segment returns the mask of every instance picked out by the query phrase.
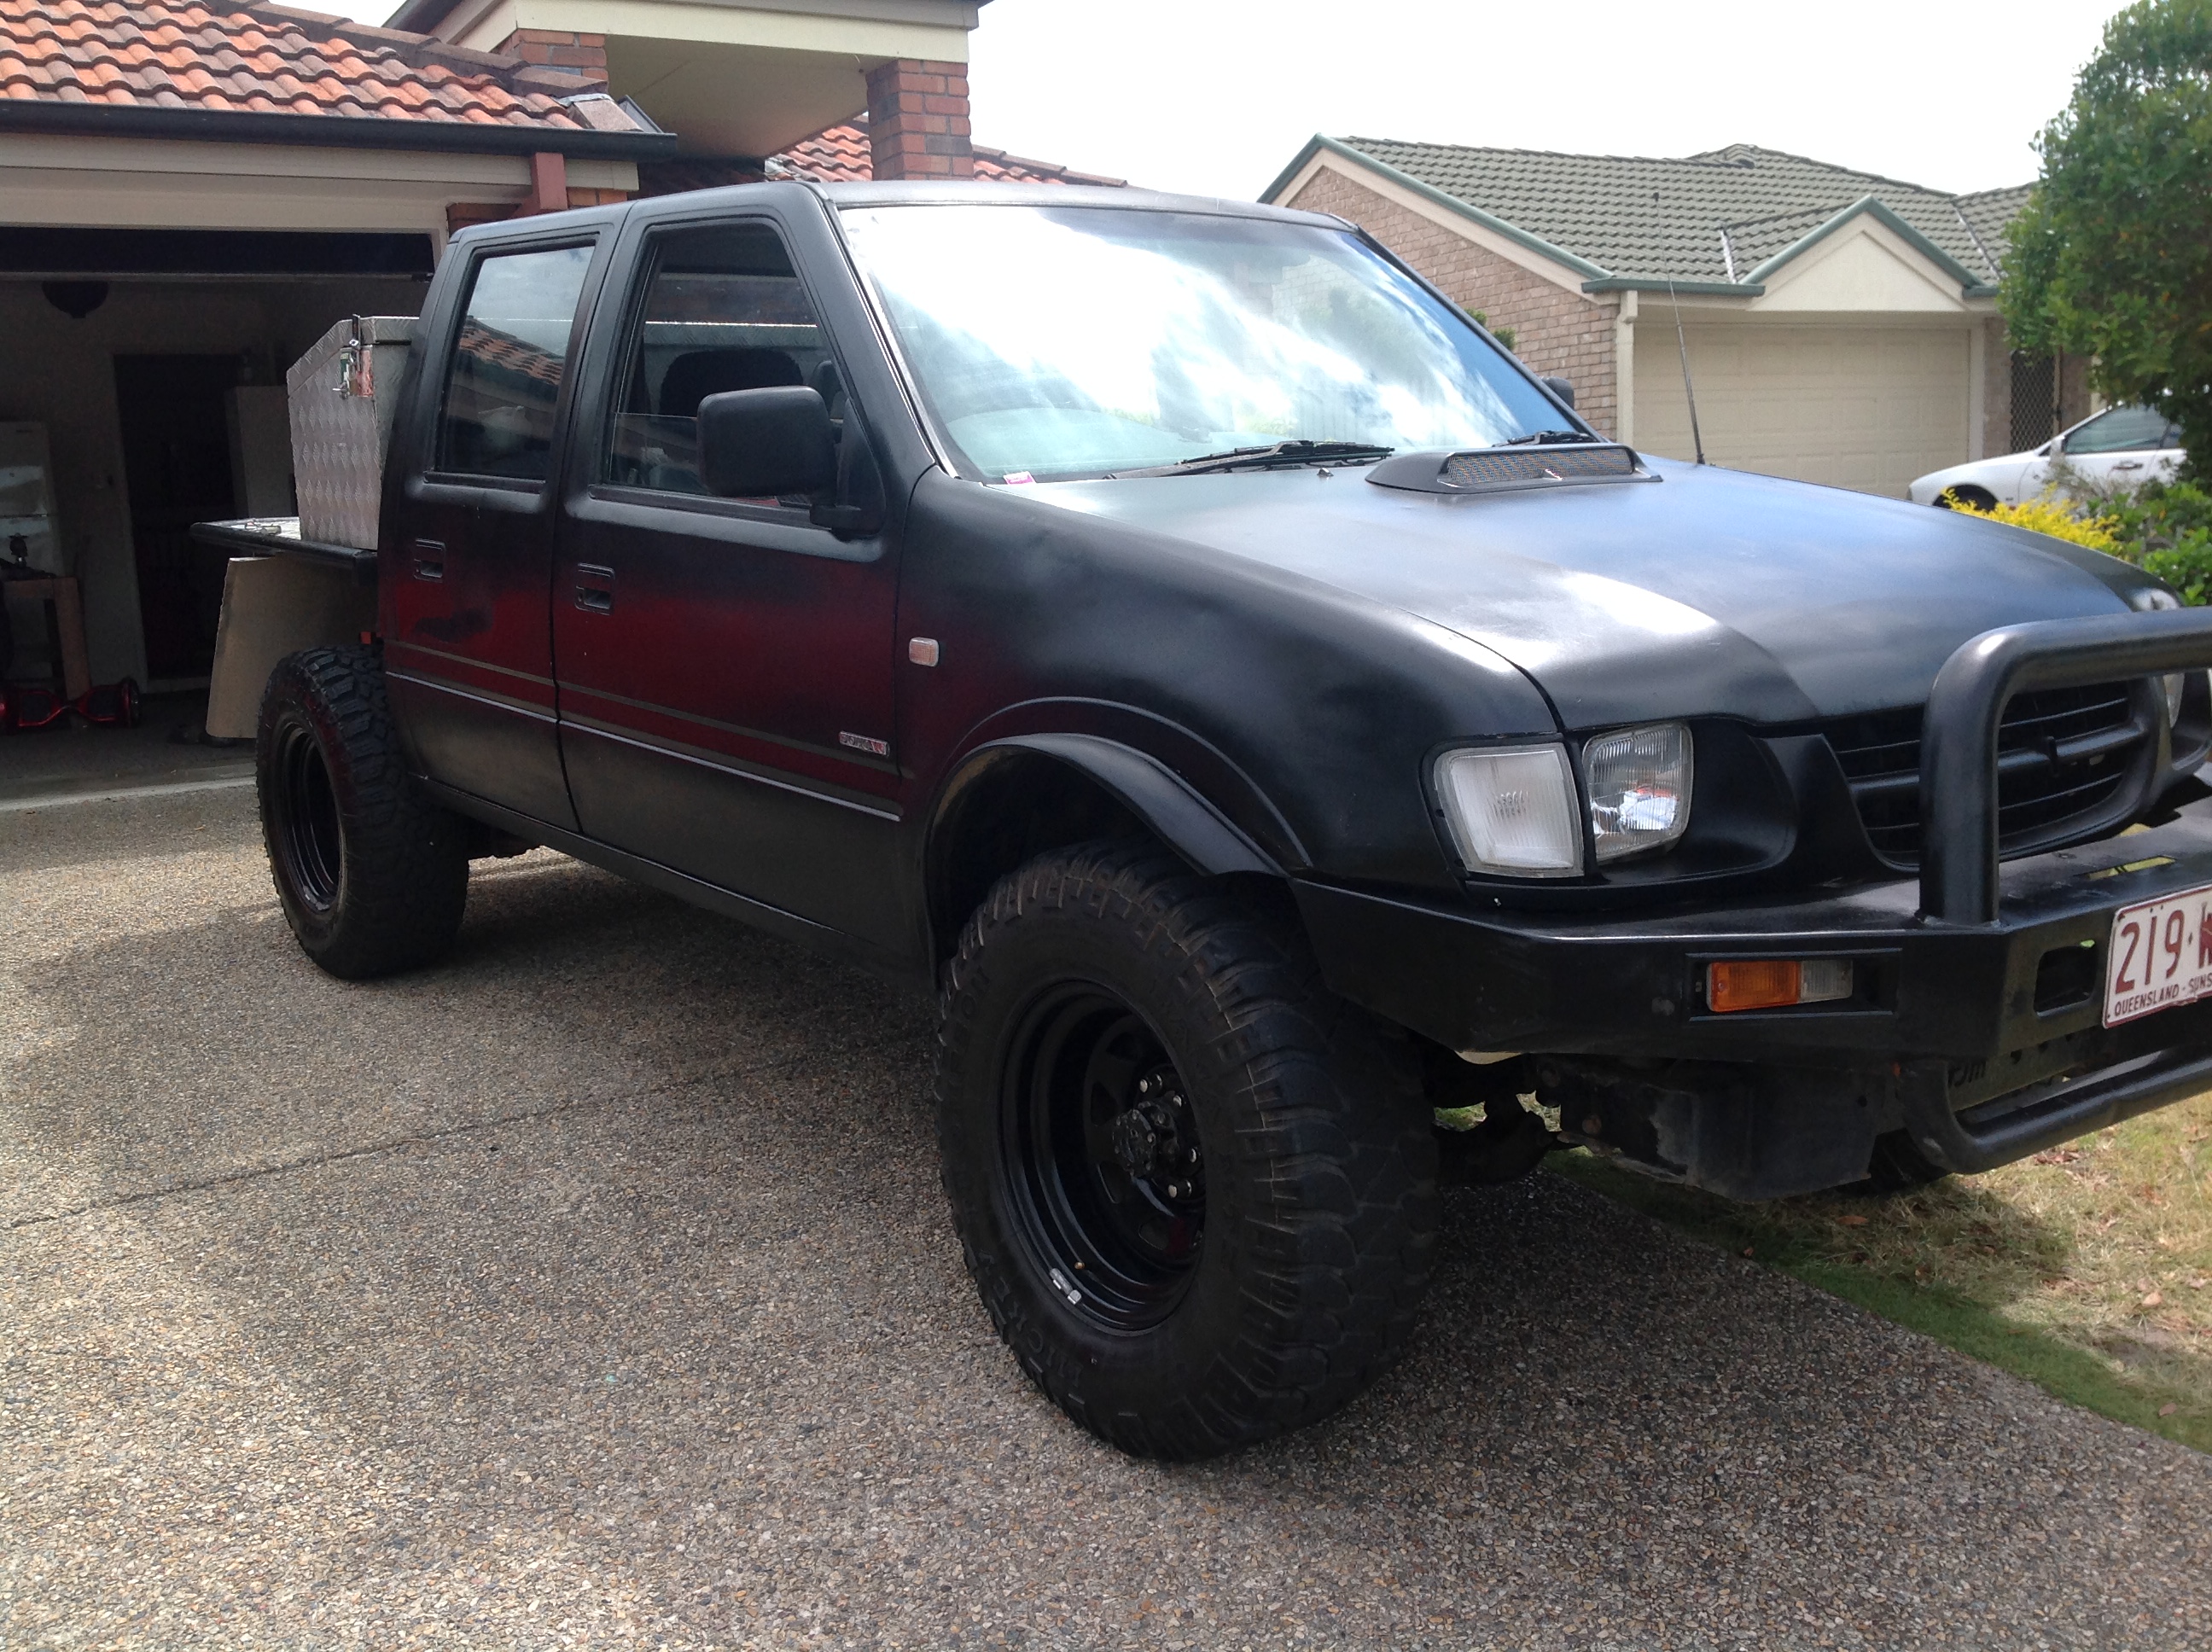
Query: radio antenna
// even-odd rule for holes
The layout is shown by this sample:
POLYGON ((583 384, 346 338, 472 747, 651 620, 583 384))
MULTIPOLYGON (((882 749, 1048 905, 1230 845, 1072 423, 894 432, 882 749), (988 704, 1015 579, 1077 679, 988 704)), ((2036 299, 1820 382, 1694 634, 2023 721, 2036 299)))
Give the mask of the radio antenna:
POLYGON ((1678 347, 1692 434, 1697 464, 1702 466, 1707 463, 1703 449, 1690 367, 1687 357, 1686 337, 1672 276, 1668 277, 1668 288, 1677 332, 1678 347))

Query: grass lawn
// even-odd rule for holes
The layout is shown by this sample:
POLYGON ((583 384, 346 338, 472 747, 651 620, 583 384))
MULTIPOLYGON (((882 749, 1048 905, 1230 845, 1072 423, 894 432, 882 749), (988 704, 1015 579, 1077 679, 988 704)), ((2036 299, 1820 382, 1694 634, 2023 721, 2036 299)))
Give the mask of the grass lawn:
POLYGON ((1749 1206, 1650 1181, 1578 1150, 1548 1159, 1549 1168, 1688 1233, 1752 1257, 2036 1383, 2057 1397, 2212 1452, 2212 1094, 2207 1094, 1979 1177, 1953 1178, 1912 1193, 1880 1199, 1820 1195, 1749 1206))

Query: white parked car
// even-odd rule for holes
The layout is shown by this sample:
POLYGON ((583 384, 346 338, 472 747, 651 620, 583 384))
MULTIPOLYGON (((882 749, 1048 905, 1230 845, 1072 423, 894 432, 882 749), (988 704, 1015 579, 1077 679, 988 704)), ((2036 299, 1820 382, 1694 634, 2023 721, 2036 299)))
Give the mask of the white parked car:
POLYGON ((1911 483, 1907 495, 1915 503, 1942 505, 1946 490, 1954 490, 1966 502, 1983 507, 2035 499, 2052 482, 2054 465, 2062 464, 2091 487, 2133 486, 2151 480, 2171 481, 2184 455, 2179 429, 2158 411, 2138 404, 2108 409, 2075 426, 2034 450, 1956 465, 1923 476, 1911 483))

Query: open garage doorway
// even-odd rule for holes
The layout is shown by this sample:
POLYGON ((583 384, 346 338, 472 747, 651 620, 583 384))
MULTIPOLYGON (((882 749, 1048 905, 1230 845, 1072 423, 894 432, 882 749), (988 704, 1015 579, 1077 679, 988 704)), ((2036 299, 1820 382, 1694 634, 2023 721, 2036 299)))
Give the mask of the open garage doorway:
POLYGON ((429 236, 379 233, 67 230, 0 225, 0 421, 38 427, 50 455, 57 570, 79 580, 90 677, 100 683, 131 677, 147 691, 186 691, 206 683, 220 600, 222 559, 193 546, 185 530, 193 520, 294 513, 284 371, 325 331, 352 314, 416 314, 434 261, 429 236))
POLYGON ((224 554, 195 544, 189 532, 191 523, 235 516, 227 400, 240 375, 237 355, 118 355, 114 358, 117 404, 148 676, 155 682, 204 678, 211 668, 225 568, 224 554))

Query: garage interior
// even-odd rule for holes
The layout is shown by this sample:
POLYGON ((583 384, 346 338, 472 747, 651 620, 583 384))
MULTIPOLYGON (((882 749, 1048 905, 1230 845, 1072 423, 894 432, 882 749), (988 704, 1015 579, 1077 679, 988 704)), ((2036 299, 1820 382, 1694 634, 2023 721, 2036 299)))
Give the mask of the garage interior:
MULTIPOLYGON (((24 559, 78 577, 88 667, 96 683, 132 677, 151 694, 204 689, 211 660, 222 572, 221 559, 191 545, 188 525, 216 517, 290 514, 293 506, 283 370, 331 324, 354 313, 416 313, 432 264, 428 235, 328 233, 21 228, 9 233, 0 276, 0 422, 37 426, 50 470, 43 491, 56 530, 24 559)), ((9 604, 19 683, 53 669, 52 623, 29 603, 9 604)))

